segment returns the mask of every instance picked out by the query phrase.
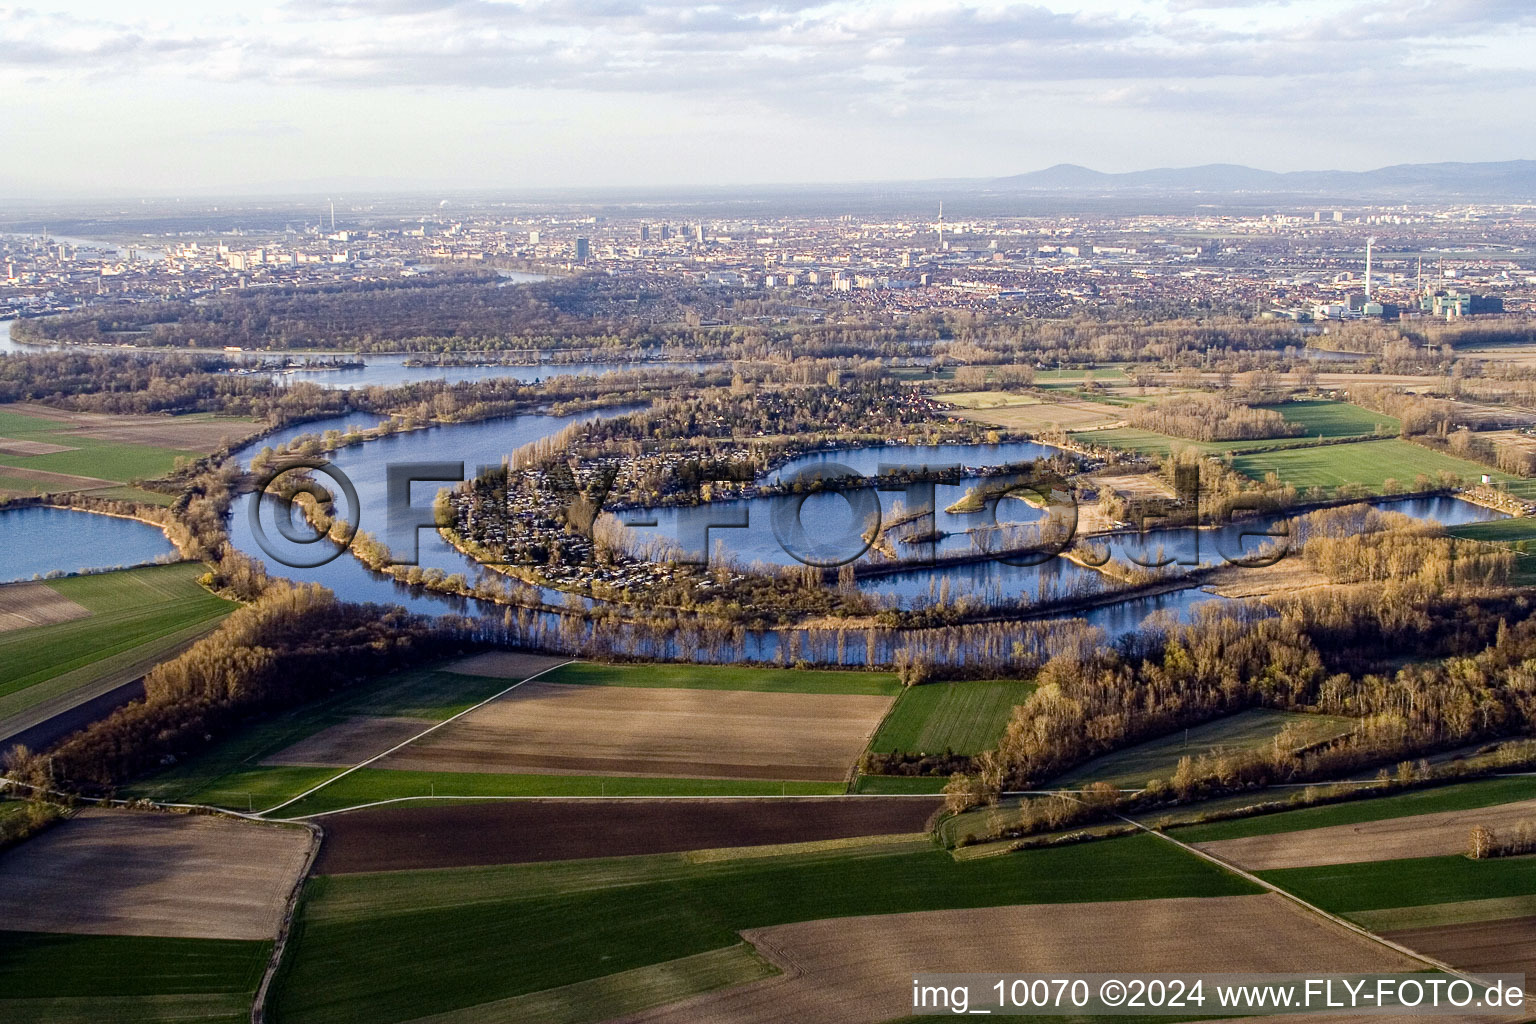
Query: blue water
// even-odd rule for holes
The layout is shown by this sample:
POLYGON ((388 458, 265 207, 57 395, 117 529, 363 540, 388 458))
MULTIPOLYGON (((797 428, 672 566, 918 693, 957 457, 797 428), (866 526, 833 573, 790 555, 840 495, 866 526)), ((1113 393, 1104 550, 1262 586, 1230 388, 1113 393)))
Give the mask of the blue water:
MULTIPOLYGON (((521 446, 591 415, 562 417, 535 415, 478 423, 441 426, 347 448, 332 455, 334 465, 354 483, 360 509, 338 508, 339 513, 373 534, 384 536, 385 468, 390 462, 464 462, 466 474, 497 463, 521 446)), ((902 607, 920 607, 938 598, 1051 599, 1093 592, 1107 581, 1098 573, 1058 557, 1039 565, 1015 565, 995 559, 941 567, 921 567, 859 579, 860 589, 902 607)), ((668 539, 698 553, 715 547, 741 563, 795 564, 774 533, 771 498, 757 498, 692 509, 661 509, 623 513, 626 521, 653 517, 658 525, 636 529, 637 534, 668 539), (690 546, 679 541, 700 532, 700 519, 716 523, 740 518, 745 526, 707 530, 708 541, 690 546)), ((251 496, 237 500, 229 529, 237 548, 265 561, 276 575, 324 584, 346 600, 397 603, 419 612, 482 614, 499 621, 501 607, 430 593, 370 572, 348 553, 316 568, 289 568, 276 563, 257 543, 249 521, 251 496)), ((1214 564, 1226 555, 1255 554, 1267 543, 1272 520, 1257 518, 1217 530, 1174 529, 1096 539, 1114 553, 1152 562, 1171 557, 1189 566, 1214 564)), ((864 474, 897 461, 930 466, 957 464, 973 468, 1026 461, 1052 452, 1043 446, 1022 443, 993 446, 888 446, 854 451, 813 453, 780 467, 774 478, 834 462, 864 474)), ((1165 618, 1188 622, 1200 606, 1226 600, 1194 588, 1158 596, 1123 601, 1076 616, 1114 639, 1165 618)), ((995 512, 948 514, 943 508, 963 495, 968 483, 935 486, 936 521, 954 533, 934 547, 938 555, 971 547, 976 519, 1029 527, 1045 518, 1046 512, 1022 501, 1004 499, 995 512)), ((805 537, 815 544, 859 534, 848 500, 833 493, 807 497, 800 518, 805 537)), ((1502 514, 1453 498, 1380 500, 1373 505, 1449 525, 1500 518, 1502 514)), ((418 565, 477 578, 479 567, 444 543, 431 528, 417 531, 418 565)), ((373 425, 368 417, 340 417, 297 427, 238 452, 244 462, 263 445, 301 433, 373 425)), ((292 559, 307 559, 315 549, 288 545, 278 537, 270 503, 264 503, 262 521, 274 547, 292 559)), ((427 508, 437 490, 452 482, 429 481, 412 485, 412 502, 427 508)), ((897 492, 876 494, 882 517, 910 496, 897 492)), ((775 640, 769 634, 752 640, 751 656, 772 657, 775 640)), ((563 596, 551 591, 546 597, 557 604, 563 596)))
POLYGON ((69 509, 45 507, 28 507, 0 511, 0 582, 6 582, 176 560, 176 551, 158 528, 142 522, 69 509))
MULTIPOLYGON (((561 430, 571 423, 594 418, 592 412, 568 416, 530 415, 474 423, 439 426, 356 445, 331 453, 327 460, 350 480, 358 496, 359 509, 350 509, 342 500, 337 514, 380 539, 386 538, 387 467, 391 464, 442 462, 463 463, 466 476, 474 476, 482 466, 494 466, 523 445, 561 430)), ((228 530, 236 548, 267 562, 272 573, 297 581, 322 583, 346 601, 400 603, 414 610, 435 614, 464 611, 467 603, 460 599, 424 592, 370 571, 348 553, 313 568, 293 568, 280 563, 258 541, 249 520, 253 495, 244 495, 235 502, 228 530)), ((476 578, 480 567, 445 543, 434 529, 421 529, 415 534, 419 547, 418 565, 476 578)), ((286 560, 307 564, 328 551, 329 545, 290 544, 280 535, 274 517, 274 502, 264 501, 260 519, 272 550, 286 560)), ((243 465, 264 446, 303 433, 373 425, 368 417, 344 416, 293 427, 236 452, 243 465)), ((453 486, 452 481, 420 481, 411 486, 413 504, 429 508, 438 489, 453 486)), ((604 410, 603 416, 619 415, 627 409, 604 410)), ((403 554, 398 545, 390 543, 397 558, 403 554)))

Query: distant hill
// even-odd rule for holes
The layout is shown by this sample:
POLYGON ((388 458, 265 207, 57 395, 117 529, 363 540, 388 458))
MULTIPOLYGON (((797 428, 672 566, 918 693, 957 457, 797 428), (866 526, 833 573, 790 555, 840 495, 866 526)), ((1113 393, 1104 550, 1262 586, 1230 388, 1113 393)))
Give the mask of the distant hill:
POLYGON ((1487 198, 1536 198, 1536 160, 1513 160, 1504 162, 1403 164, 1366 171, 1317 171, 1273 172, 1232 164, 1212 164, 1182 168, 1163 168, 1121 173, 1107 173, 1072 164, 1060 164, 1038 171, 990 180, 985 187, 1000 191, 1113 191, 1132 190, 1224 193, 1253 192, 1351 196, 1373 194, 1460 196, 1487 198))

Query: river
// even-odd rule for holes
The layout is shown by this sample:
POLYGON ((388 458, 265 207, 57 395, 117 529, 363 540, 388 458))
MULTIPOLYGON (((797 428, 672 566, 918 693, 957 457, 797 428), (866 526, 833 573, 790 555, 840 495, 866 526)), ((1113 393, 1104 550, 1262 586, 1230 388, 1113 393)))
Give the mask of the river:
MULTIPOLYGON (((354 483, 361 508, 359 527, 382 537, 386 465, 392 462, 463 462, 467 473, 494 464, 520 446, 586 417, 528 415, 509 419, 435 427, 343 449, 333 454, 333 463, 354 483)), ((1061 597, 1102 587, 1103 575, 1059 557, 1040 565, 1014 565, 994 560, 925 567, 859 579, 858 586, 867 593, 889 595, 893 604, 914 609, 940 597, 947 581, 950 599, 966 594, 990 598, 1061 597)), ((501 608, 412 588, 370 571, 348 553, 314 569, 290 569, 274 563, 258 543, 249 521, 251 496, 238 500, 229 530, 237 548, 268 562, 273 572, 296 580, 320 582, 346 600, 398 603, 418 612, 501 615, 501 608)), ((709 530, 710 543, 742 562, 794 564, 774 537, 769 497, 718 503, 702 514, 698 509, 635 510, 622 515, 627 522, 653 517, 657 525, 637 532, 666 538, 687 548, 687 517, 706 514, 717 522, 741 516, 745 526, 709 530)), ((789 476, 810 466, 836 462, 862 473, 893 462, 979 467, 1016 462, 1051 452, 1045 447, 1022 442, 1001 445, 891 446, 804 455, 775 471, 774 477, 789 476)), ((1172 529, 1115 538, 1110 545, 1117 555, 1136 554, 1150 562, 1157 551, 1199 565, 1216 564, 1222 550, 1254 552, 1271 520, 1256 520, 1217 530, 1172 529)), ((1112 638, 1135 631, 1153 614, 1170 614, 1186 622, 1199 606, 1223 599, 1194 587, 1172 593, 1117 602, 1075 617, 1101 628, 1112 638)), ((1499 513, 1453 498, 1379 500, 1377 506, 1449 525, 1502 517, 1499 513)), ((848 534, 847 502, 837 495, 819 495, 807 500, 803 520, 812 536, 848 534)), ((478 566, 443 542, 434 530, 419 530, 419 565, 476 578, 478 566)), ((969 484, 937 485, 939 521, 947 526, 967 516, 942 512, 969 484)), ((366 418, 342 417, 296 427, 287 435, 369 425, 366 418)), ((1044 514, 1025 502, 1008 499, 1003 522, 1036 523, 1044 514)), ((414 485, 412 503, 426 507, 443 482, 414 485)), ((276 539, 287 558, 306 558, 305 550, 276 539)), ((269 502, 261 518, 269 537, 277 536, 269 502)), ((880 494, 883 513, 889 513, 899 494, 880 494)), ((245 461, 270 438, 236 453, 245 461)), ((963 528, 946 543, 970 544, 963 528)), ((755 641, 756 657, 772 650, 755 641)), ((562 596, 550 590, 545 596, 558 603, 562 596)))
MULTIPOLYGON (((700 373, 727 365, 719 362, 695 361, 593 361, 574 363, 541 363, 526 365, 495 365, 407 366, 406 362, 422 357, 405 354, 379 354, 352 356, 337 356, 362 361, 362 367, 306 370, 298 369, 270 372, 270 378, 281 383, 312 383, 328 389, 347 390, 368 387, 390 388, 422 381, 446 381, 452 383, 500 379, 535 382, 568 376, 597 376, 605 373, 644 370, 672 370, 700 373)), ((0 320, 0 354, 71 350, 122 352, 134 351, 154 355, 170 352, 199 352, 185 349, 136 349, 126 346, 95 346, 23 345, 11 339, 12 320, 0 320)), ((283 358, 284 354, 251 352, 243 355, 254 360, 283 358)), ((225 353, 202 351, 204 355, 221 356, 225 353)))

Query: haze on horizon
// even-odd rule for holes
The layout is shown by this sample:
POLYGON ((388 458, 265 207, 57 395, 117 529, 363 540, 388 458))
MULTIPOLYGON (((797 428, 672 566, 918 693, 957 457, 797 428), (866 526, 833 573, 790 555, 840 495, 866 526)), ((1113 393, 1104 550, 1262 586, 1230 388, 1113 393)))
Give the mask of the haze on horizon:
POLYGON ((298 0, 223 7, 180 0, 150 0, 134 5, 46 2, 0 9, 0 118, 6 125, 0 196, 183 194, 335 184, 384 188, 525 188, 903 180, 1008 175, 1069 161, 1109 172, 1228 161, 1272 170, 1363 169, 1405 162, 1505 160, 1536 154, 1536 121, 1518 114, 1536 102, 1536 7, 1523 0, 1361 0, 1343 5, 1325 0, 957 0, 760 0, 702 5, 665 0, 298 0))

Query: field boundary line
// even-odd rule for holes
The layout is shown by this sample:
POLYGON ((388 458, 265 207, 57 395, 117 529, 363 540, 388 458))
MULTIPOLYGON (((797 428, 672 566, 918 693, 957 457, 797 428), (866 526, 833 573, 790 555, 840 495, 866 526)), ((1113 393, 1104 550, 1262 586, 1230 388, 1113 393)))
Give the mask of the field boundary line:
POLYGON ((324 840, 324 830, 320 825, 310 822, 303 822, 310 836, 310 842, 305 861, 285 902, 284 911, 269 959, 251 1005, 250 1024, 266 1024, 266 1005, 271 986, 280 968, 302 896, 304 887, 317 860, 324 840))
MULTIPOLYGON (((491 703, 524 684, 565 666, 576 663, 578 659, 570 659, 521 679, 490 697, 442 721, 435 724, 386 750, 344 770, 313 787, 256 815, 262 818, 300 801, 348 775, 388 756, 441 728, 491 703)), ((277 820, 296 820, 292 819, 272 819, 277 820)))
POLYGON ((1191 854, 1287 900, 1307 911, 1335 925, 1449 975, 1474 984, 1478 983, 1476 977, 1435 958, 1414 950, 1351 922, 1341 916, 1328 911, 1214 854, 1205 851, 1123 814, 1114 815, 1139 829, 1174 845, 1191 854))

